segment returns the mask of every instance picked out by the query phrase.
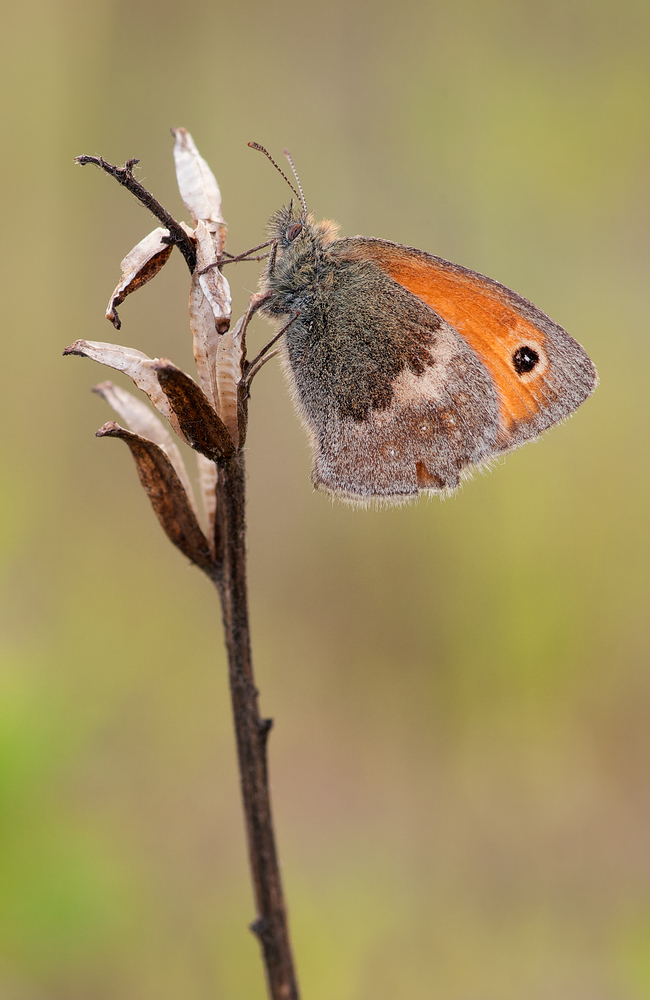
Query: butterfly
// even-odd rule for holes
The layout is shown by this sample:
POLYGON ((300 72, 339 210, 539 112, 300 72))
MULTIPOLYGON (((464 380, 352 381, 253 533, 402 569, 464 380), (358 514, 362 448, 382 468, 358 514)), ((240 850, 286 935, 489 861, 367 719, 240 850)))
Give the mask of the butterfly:
POLYGON ((281 356, 294 401, 313 445, 313 485, 341 499, 357 502, 400 502, 424 493, 452 494, 466 474, 528 441, 573 413, 597 386, 597 372, 587 353, 568 333, 528 300, 493 279, 415 248, 371 237, 337 238, 337 227, 329 221, 318 222, 308 213, 296 170, 300 205, 281 208, 268 222, 272 248, 260 280, 262 314, 284 330, 281 356))

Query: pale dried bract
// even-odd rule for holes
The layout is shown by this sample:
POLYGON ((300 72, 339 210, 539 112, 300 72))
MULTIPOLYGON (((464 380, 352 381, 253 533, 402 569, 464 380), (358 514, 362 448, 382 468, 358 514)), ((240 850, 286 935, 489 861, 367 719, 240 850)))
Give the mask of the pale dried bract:
POLYGON ((175 139, 174 156, 177 180, 181 196, 195 223, 202 219, 207 223, 211 232, 219 235, 219 250, 225 238, 225 225, 222 214, 220 191, 215 177, 207 163, 200 154, 189 132, 182 128, 177 128, 172 130, 175 139))
POLYGON ((153 278, 167 261, 174 246, 163 240, 169 237, 169 230, 159 226, 142 240, 125 256, 120 265, 122 277, 112 294, 107 308, 106 317, 119 330, 121 325, 116 309, 128 295, 153 278))
POLYGON ((216 464, 197 451, 196 453, 199 484, 199 492, 201 497, 206 525, 206 534, 213 556, 215 552, 215 542, 214 538, 216 509, 217 505, 216 493, 218 472, 216 464))
POLYGON ((189 299, 189 311, 190 327, 193 339, 193 351, 200 385, 213 406, 218 407, 218 395, 216 383, 216 356, 218 342, 221 336, 217 331, 213 310, 203 291, 197 272, 192 275, 189 299))
POLYGON ((215 265, 217 260, 217 248, 214 239, 205 222, 199 220, 196 230, 197 252, 197 268, 192 277, 189 302, 190 324, 193 336, 193 349, 200 383, 210 402, 217 408, 218 404, 216 361, 218 345, 222 334, 228 329, 232 307, 230 289, 227 281, 215 265), (210 268, 202 274, 205 268, 210 268))
POLYGON ((228 429, 235 444, 239 445, 238 400, 238 385, 241 378, 241 365, 243 350, 242 340, 245 329, 245 315, 236 323, 235 327, 221 337, 218 345, 216 364, 218 395, 218 411, 221 418, 228 429))
POLYGON ((215 323, 220 332, 224 332, 228 327, 232 306, 230 287, 225 277, 219 269, 215 266, 218 258, 218 243, 212 235, 207 225, 203 220, 199 220, 195 232, 197 243, 197 271, 200 285, 212 308, 215 323))
POLYGON ((126 374, 133 380, 137 387, 144 391, 157 410, 170 421, 171 425, 181 438, 185 439, 172 408, 160 386, 157 375, 151 365, 158 359, 151 359, 144 353, 134 349, 108 343, 79 340, 64 350, 64 355, 74 354, 86 357, 126 374))
POLYGON ((130 431, 157 444, 167 455, 184 488, 191 506, 198 517, 198 513, 191 483, 179 449, 169 432, 148 405, 123 388, 109 381, 95 385, 93 390, 105 400, 125 422, 130 431))

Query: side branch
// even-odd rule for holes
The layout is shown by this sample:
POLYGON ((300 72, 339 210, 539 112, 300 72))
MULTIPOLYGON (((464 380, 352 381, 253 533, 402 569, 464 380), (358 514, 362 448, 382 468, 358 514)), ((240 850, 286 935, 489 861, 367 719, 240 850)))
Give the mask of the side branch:
POLYGON ((153 196, 133 175, 132 168, 140 161, 136 159, 129 159, 123 168, 111 164, 102 157, 86 155, 81 155, 75 158, 75 162, 82 166, 89 164, 95 165, 116 179, 119 183, 127 188, 169 231, 171 241, 177 246, 184 257, 191 274, 196 269, 196 250, 193 242, 182 227, 153 196))

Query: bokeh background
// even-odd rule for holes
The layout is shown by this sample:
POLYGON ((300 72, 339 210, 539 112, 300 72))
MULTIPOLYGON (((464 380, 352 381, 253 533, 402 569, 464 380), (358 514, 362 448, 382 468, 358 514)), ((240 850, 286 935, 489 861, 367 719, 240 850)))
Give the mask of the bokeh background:
MULTIPOLYGON (((71 161, 79 153, 141 158, 140 177, 174 213, 183 216, 172 169, 170 126, 187 126, 220 180, 233 253, 263 240, 265 220, 288 196, 282 180, 246 141, 291 147, 311 208, 340 222, 343 234, 364 233, 418 246, 495 277, 536 302, 587 346, 603 384, 571 421, 464 487, 455 499, 394 510, 359 512, 311 492, 309 451, 276 367, 269 365, 254 386, 248 454, 252 623, 262 710, 277 720, 271 743, 273 797, 299 973, 305 1000, 639 1000, 650 997, 649 470, 650 8, 645 0, 333 0, 329 3, 199 0, 24 0, 3 5, 2 112, 2 551, 0 715, 0 997, 9 1000, 263 1000, 264 986, 256 941, 246 928, 253 917, 218 610, 210 585, 165 541, 122 444, 92 436, 111 413, 88 389, 109 373, 60 351, 78 337, 116 339, 102 315, 122 257, 155 223, 110 179, 71 161)), ((177 253, 159 277, 123 306, 120 341, 191 369, 185 264, 177 253)), ((256 285, 256 264, 229 270, 238 313, 256 285)), ((250 336, 254 346, 268 334, 261 319, 250 336)))

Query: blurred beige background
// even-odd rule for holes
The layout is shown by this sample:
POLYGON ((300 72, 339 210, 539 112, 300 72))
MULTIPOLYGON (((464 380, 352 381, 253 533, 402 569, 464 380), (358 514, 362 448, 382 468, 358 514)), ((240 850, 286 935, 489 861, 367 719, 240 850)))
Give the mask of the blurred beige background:
MULTIPOLYGON (((233 253, 263 240, 266 217, 288 198, 284 183, 246 141, 292 150, 312 210, 340 221, 343 233, 377 236, 417 246, 495 277, 536 302, 587 347, 603 383, 574 419, 466 486, 455 499, 384 512, 355 512, 310 491, 308 449, 276 367, 270 364, 254 385, 248 458, 252 622, 262 710, 277 720, 271 743, 273 797, 304 1000, 639 1000, 650 997, 649 500, 650 6, 640 0, 479 0, 328 3, 117 0, 25 0, 3 6, 3 36, 2 555, 0 714, 0 997, 10 1000, 263 1000, 264 989, 256 942, 245 928, 252 916, 218 608, 211 587, 163 538, 123 445, 92 436, 111 413, 88 389, 107 375, 91 362, 60 355, 75 338, 116 339, 102 315, 123 254, 155 224, 113 181, 71 161, 79 153, 141 158, 140 178, 179 217, 168 128, 185 125, 219 177, 233 253)), ((178 254, 155 281, 123 305, 120 341, 191 368, 185 265, 178 254)), ((257 283, 255 264, 229 270, 238 312, 257 283)), ((268 330, 257 320, 250 343, 261 344, 268 330)))

